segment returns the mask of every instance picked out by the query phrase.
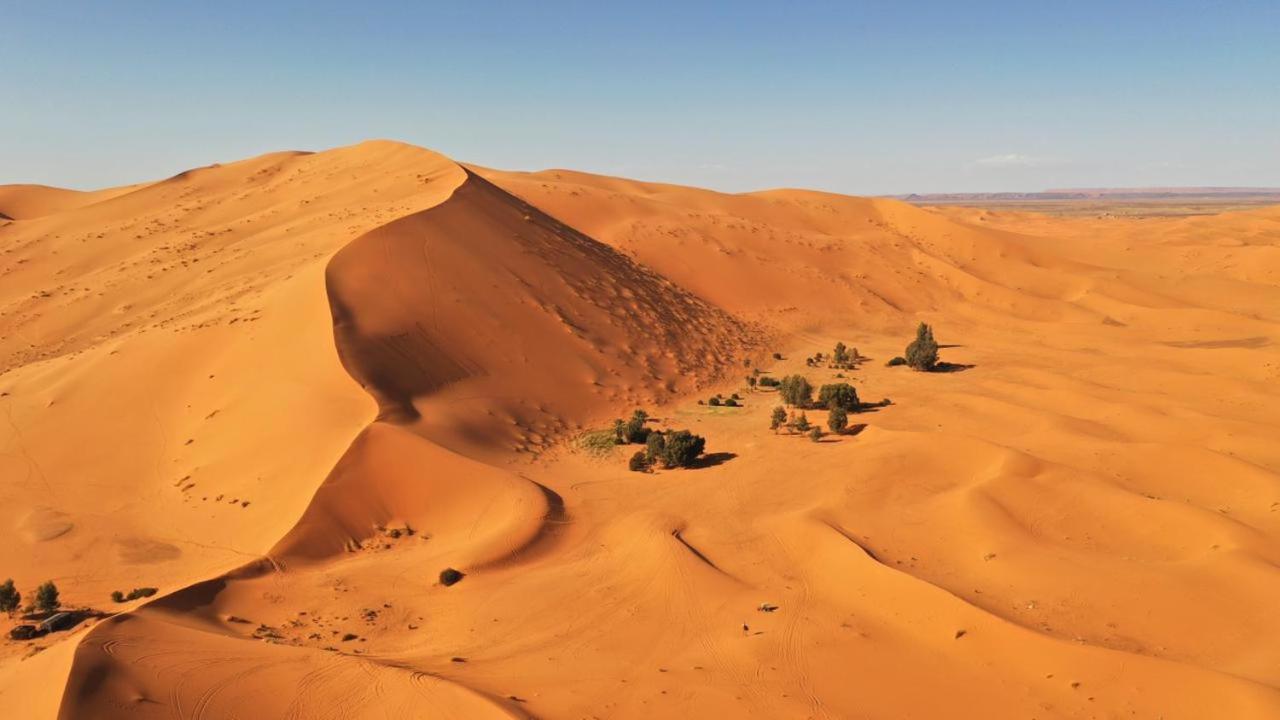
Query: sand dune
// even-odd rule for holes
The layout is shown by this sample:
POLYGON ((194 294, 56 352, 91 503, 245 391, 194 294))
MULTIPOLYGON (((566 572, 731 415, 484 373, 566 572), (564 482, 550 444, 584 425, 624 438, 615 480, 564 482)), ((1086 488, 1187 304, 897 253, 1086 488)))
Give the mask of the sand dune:
POLYGON ((15 186, 0 189, 0 370, 0 541, 16 549, 0 569, 26 592, 52 577, 69 604, 123 612, 68 634, 0 646, 0 702, 34 717, 324 717, 1267 718, 1280 716, 1280 410, 1280 216, 1273 208, 1197 218, 1060 218, 783 190, 737 195, 562 171, 511 173, 467 166, 410 145, 375 142, 313 154, 283 153, 188 172, 156 183, 88 194, 15 186), (849 374, 863 399, 893 402, 852 416, 857 432, 816 442, 767 430, 775 395, 742 382, 750 367, 831 383, 837 370, 807 368, 803 359, 840 339, 871 359, 849 374), (693 428, 717 456, 699 469, 628 473, 625 448, 590 454, 575 438, 643 406, 661 427, 693 428), (933 323, 955 372, 922 374, 885 366, 921 319, 933 323), (162 588, 153 601, 115 606, 108 593, 144 584, 162 588), (745 408, 698 405, 711 392, 741 394, 745 408), (446 587, 446 567, 464 574, 446 587))

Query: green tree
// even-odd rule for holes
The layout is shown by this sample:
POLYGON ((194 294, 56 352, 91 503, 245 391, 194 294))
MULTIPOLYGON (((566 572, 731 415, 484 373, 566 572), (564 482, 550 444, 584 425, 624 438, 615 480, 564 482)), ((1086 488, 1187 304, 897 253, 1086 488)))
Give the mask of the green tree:
POLYGON ((832 357, 834 365, 841 366, 847 364, 850 360, 847 350, 847 348, 843 342, 837 342, 834 348, 832 357))
POLYGON ((835 406, 830 411, 828 415, 828 428, 835 434, 842 434, 848 425, 847 413, 843 407, 835 406))
POLYGON ((932 371, 938 362, 938 345, 934 339, 932 330, 929 325, 922 322, 917 329, 916 339, 908 345, 904 353, 906 364, 916 371, 932 371))
POLYGON ((55 584, 50 580, 38 587, 36 591, 35 600, 36 609, 43 612, 51 612, 60 607, 59 592, 55 584))
POLYGON ((652 432, 646 440, 646 456, 649 464, 651 465, 662 457, 665 450, 665 435, 660 432, 652 432))
POLYGON ((793 425, 796 430, 801 433, 809 432, 811 426, 806 416, 803 412, 794 420, 793 425))
POLYGON ((664 467, 670 468, 679 467, 689 467, 705 449, 705 438, 693 434, 687 430, 681 430, 667 434, 662 459, 664 467))
POLYGON ((643 472, 648 470, 650 466, 650 461, 646 452, 641 450, 635 452, 629 461, 629 470, 639 472, 643 472))
POLYGON ((819 391, 818 401, 820 405, 829 409, 839 407, 847 411, 857 410, 861 405, 855 388, 848 383, 824 384, 819 391))
POLYGON ((770 422, 770 429, 775 432, 787 422, 787 414, 785 408, 782 406, 776 406, 772 412, 770 422))
POLYGON ((20 606, 21 600, 21 596, 12 579, 8 579, 2 584, 0 584, 0 610, 10 615, 20 606))
POLYGON ((648 417, 647 413, 641 409, 636 409, 630 419, 624 423, 620 420, 615 421, 615 431, 619 434, 619 443, 644 443, 650 433, 650 429, 646 425, 648 417))
POLYGON ((798 407, 806 407, 810 404, 813 390, 812 386, 806 378, 800 375, 792 375, 782 378, 779 387, 779 392, 784 402, 790 405, 798 407))

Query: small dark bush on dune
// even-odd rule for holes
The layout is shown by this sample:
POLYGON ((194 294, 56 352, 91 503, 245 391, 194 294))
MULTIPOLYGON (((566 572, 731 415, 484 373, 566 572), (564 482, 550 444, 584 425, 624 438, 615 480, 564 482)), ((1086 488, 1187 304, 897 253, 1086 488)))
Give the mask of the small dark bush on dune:
POLYGON ((842 434, 847 427, 848 423, 847 411, 842 407, 837 406, 831 409, 828 416, 828 428, 835 434, 842 434))
POLYGON ((640 450, 633 454, 629 461, 629 470, 637 472, 644 472, 649 470, 651 464, 648 455, 646 451, 640 450))
POLYGON ((916 339, 907 346, 904 355, 906 364, 916 371, 932 371, 938 363, 938 345, 934 339, 932 329, 926 323, 920 323, 917 329, 916 339))
POLYGON ((775 432, 787 422, 787 413, 784 407, 780 406, 776 406, 772 412, 770 422, 770 429, 775 432))
POLYGON ((464 573, 453 568, 447 568, 439 573, 439 582, 445 586, 451 586, 461 580, 465 576, 464 573))
POLYGON ((16 588, 13 579, 7 579, 4 583, 0 584, 0 611, 9 614, 13 613, 21 604, 21 595, 16 588))
POLYGON ((906 359, 901 356, 897 356, 892 358, 886 362, 886 366, 889 367, 902 366, 907 364, 906 359))
POLYGON ((647 413, 641 409, 636 409, 628 421, 616 420, 614 428, 619 444, 643 444, 651 431, 646 425, 648 418, 647 413))

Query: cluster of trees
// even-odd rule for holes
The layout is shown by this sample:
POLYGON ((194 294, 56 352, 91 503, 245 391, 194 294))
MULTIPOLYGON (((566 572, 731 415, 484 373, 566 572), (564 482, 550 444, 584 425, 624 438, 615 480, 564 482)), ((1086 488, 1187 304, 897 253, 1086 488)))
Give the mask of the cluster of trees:
POLYGON ((887 366, 893 366, 906 365, 915 370, 926 372, 935 370, 939 362, 938 352, 939 346, 934 338, 932 328, 923 322, 917 328, 915 339, 906 348, 903 356, 895 357, 888 361, 887 366))
MULTIPOLYGON (((61 606, 58 589, 51 580, 37 587, 35 594, 34 602, 29 606, 29 610, 44 612, 52 612, 61 606)), ((16 588, 13 579, 8 579, 0 585, 0 610, 10 615, 20 608, 22 596, 16 588)))
MULTIPOLYGON (((775 433, 780 429, 784 429, 789 433, 793 432, 807 436, 812 440, 816 442, 820 440, 824 434, 821 428, 811 423, 803 411, 797 413, 793 411, 789 413, 783 406, 776 406, 771 414, 770 427, 775 433)), ((843 425, 839 428, 843 430, 843 425)))
POLYGON ((851 349, 842 342, 837 342, 830 357, 821 352, 817 353, 813 356, 806 359, 806 365, 813 367, 821 367, 825 361, 830 368, 843 370, 855 368, 856 363, 862 358, 856 348, 851 349))
MULTIPOLYGON (((629 468, 634 471, 646 471, 659 464, 665 468, 690 467, 705 450, 705 439, 686 430, 664 431, 653 430, 646 425, 649 418, 645 411, 637 409, 627 421, 615 420, 614 430, 618 444, 644 444, 646 449, 637 451, 629 460, 629 468)), ((724 402, 737 405, 736 394, 724 402)))
POLYGON ((816 404, 813 400, 814 386, 802 375, 791 375, 783 378, 779 384, 779 395, 785 404, 800 408, 824 408, 829 410, 838 407, 847 412, 859 410, 861 404, 856 389, 848 383, 823 384, 818 390, 818 398, 816 404))
POLYGON ((705 439, 686 430, 664 432, 656 431, 650 433, 645 444, 645 449, 634 454, 629 462, 629 470, 644 472, 659 464, 666 469, 692 466, 705 449, 705 439))

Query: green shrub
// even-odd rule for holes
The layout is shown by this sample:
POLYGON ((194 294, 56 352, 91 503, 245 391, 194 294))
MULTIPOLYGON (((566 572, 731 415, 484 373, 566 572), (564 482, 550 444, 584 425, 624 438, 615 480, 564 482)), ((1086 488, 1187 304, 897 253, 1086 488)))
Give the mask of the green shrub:
POLYGON ((721 399, 717 396, 709 399, 708 401, 708 405, 715 407, 721 406, 721 399))
POLYGON ((645 450, 639 450, 633 454, 629 461, 629 470, 637 472, 644 472, 648 470, 651 463, 645 450))
POLYGON ((794 429, 801 433, 804 433, 809 431, 811 427, 806 415, 802 412, 792 423, 794 429))
POLYGON ((619 420, 615 421, 615 430, 618 435, 619 442, 623 444, 640 444, 644 443, 651 431, 646 425, 648 417, 647 412, 637 408, 633 413, 630 419, 625 422, 619 420))
POLYGON ((851 359, 848 353, 847 348, 843 342, 837 342, 834 348, 832 359, 834 363, 838 365, 847 364, 851 359))
POLYGON ((904 355, 906 364, 916 371, 932 371, 938 362, 938 345, 934 339, 931 327, 922 322, 917 328, 916 339, 907 346, 904 355))
POLYGON ((887 367, 892 367, 906 365, 907 363, 906 359, 901 356, 895 356, 885 363, 887 367))
POLYGON ((445 586, 451 586, 455 584, 465 577, 464 573, 453 568, 447 568, 439 573, 439 582, 445 586))
POLYGON ((589 431, 580 436, 579 443, 580 447, 592 455, 601 456, 611 452, 620 442, 620 431, 616 429, 589 431))
POLYGON ((859 408, 860 404, 856 389, 847 383, 826 384, 820 387, 818 401, 820 405, 829 409, 836 407, 840 407, 847 411, 852 411, 859 408))
POLYGON ((118 603, 122 603, 126 601, 124 593, 118 590, 116 590, 111 593, 111 598, 114 602, 118 603))
POLYGON ((662 456, 665 450, 665 435, 660 432, 652 432, 646 440, 646 448, 645 452, 648 463, 650 465, 659 460, 662 456))
POLYGON ((770 422, 770 429, 775 432, 787 422, 787 414, 785 408, 781 406, 776 406, 772 412, 770 422))
POLYGON ((688 467, 694 463, 698 456, 702 454, 705 448, 705 438, 693 434, 687 430, 681 430, 666 434, 665 443, 661 458, 664 466, 668 468, 681 467, 688 467))
POLYGON ((760 386, 769 387, 777 387, 781 384, 778 379, 768 376, 762 376, 758 382, 760 386))
POLYGON ((814 442, 820 441, 823 436, 823 432, 820 427, 815 426, 810 429, 808 433, 808 437, 814 442))
POLYGON ((783 378, 779 386, 779 391, 785 403, 798 407, 807 407, 810 403, 813 390, 812 386, 807 379, 799 375, 791 375, 783 378))
POLYGON ((727 400, 723 403, 727 407, 739 407, 740 405, 737 399, 732 397, 727 400))
POLYGON ((60 607, 59 592, 55 584, 50 580, 38 587, 36 591, 35 600, 35 608, 42 612, 52 612, 60 607))
POLYGON ((848 422, 847 411, 838 405, 831 409, 828 415, 828 428, 835 434, 841 434, 847 428, 848 422))
POLYGON ((782 354, 777 352, 773 352, 771 357, 775 360, 782 360, 783 358, 782 354))
POLYGON ((4 583, 0 584, 0 611, 11 614, 21 605, 21 595, 16 588, 13 579, 7 579, 4 583))

